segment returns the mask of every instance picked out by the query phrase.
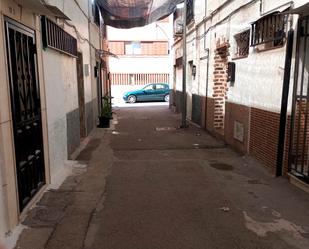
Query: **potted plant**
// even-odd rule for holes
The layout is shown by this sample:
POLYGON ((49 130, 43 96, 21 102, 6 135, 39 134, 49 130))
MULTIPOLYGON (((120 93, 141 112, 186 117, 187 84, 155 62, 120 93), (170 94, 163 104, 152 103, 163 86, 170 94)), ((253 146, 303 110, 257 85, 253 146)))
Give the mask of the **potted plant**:
POLYGON ((111 120, 112 118, 112 113, 113 115, 111 101, 112 97, 108 94, 107 94, 103 97, 102 98, 102 105, 101 112, 99 118, 99 123, 98 127, 102 128, 106 128, 109 127, 110 118, 111 120))

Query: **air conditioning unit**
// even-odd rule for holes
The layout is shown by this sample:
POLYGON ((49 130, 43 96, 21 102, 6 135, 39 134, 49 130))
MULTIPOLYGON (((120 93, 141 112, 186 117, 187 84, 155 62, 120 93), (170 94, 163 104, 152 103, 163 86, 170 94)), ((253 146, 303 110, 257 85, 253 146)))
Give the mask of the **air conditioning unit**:
POLYGON ((181 20, 176 20, 174 24, 174 36, 181 36, 183 33, 183 26, 184 28, 183 21, 181 20))

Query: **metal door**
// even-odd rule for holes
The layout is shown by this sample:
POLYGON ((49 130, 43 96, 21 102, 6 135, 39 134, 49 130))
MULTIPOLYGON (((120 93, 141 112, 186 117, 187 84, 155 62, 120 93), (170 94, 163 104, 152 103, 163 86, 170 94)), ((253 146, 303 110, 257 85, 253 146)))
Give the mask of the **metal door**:
POLYGON ((20 212, 28 204, 31 199, 45 183, 45 174, 43 144, 39 84, 37 74, 35 34, 33 30, 29 29, 18 23, 7 18, 5 22, 7 52, 7 56, 9 72, 11 99, 11 106, 13 122, 17 180, 20 212))
POLYGON ((309 153, 309 104, 308 102, 309 98, 309 53, 309 16, 300 18, 298 26, 297 51, 296 57, 295 74, 293 94, 293 103, 291 123, 290 143, 289 154, 289 172, 305 182, 309 183, 309 177, 308 173, 309 163, 308 157, 309 153))

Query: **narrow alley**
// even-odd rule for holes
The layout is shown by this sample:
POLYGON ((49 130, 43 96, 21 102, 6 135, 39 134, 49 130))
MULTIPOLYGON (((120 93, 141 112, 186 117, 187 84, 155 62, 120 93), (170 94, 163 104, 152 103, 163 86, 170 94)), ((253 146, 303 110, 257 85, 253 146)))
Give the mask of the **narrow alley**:
POLYGON ((115 108, 113 123, 109 129, 96 129, 91 133, 89 143, 77 158, 79 163, 73 170, 74 174, 65 180, 60 188, 47 191, 36 206, 29 213, 22 225, 26 227, 20 237, 15 249, 102 249, 167 249, 171 248, 184 249, 252 249, 286 249, 309 248, 309 197, 305 192, 287 183, 287 179, 273 177, 255 161, 237 154, 222 142, 211 136, 205 131, 193 125, 186 129, 178 129, 180 122, 180 115, 173 112, 166 106, 115 108))
POLYGON ((69 0, 0 0, 0 249, 309 249, 309 0, 69 0))

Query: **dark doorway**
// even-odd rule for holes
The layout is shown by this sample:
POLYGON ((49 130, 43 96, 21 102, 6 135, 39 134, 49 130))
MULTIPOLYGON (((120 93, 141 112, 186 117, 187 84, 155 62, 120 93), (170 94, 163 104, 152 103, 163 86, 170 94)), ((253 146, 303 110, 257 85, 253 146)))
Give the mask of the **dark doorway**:
POLYGON ((80 130, 80 137, 82 140, 85 136, 86 138, 86 131, 85 112, 85 103, 84 84, 83 64, 83 57, 82 53, 78 53, 78 56, 76 61, 77 69, 77 73, 78 93, 78 100, 79 110, 80 130))
POLYGON ((36 51, 35 32, 32 30, 10 19, 6 19, 5 23, 7 51, 7 56, 9 72, 11 99, 11 104, 13 123, 15 149, 16 169, 18 188, 19 206, 21 212, 32 198, 45 183, 45 172, 43 146, 41 111, 39 85, 37 73, 37 64, 36 51))

